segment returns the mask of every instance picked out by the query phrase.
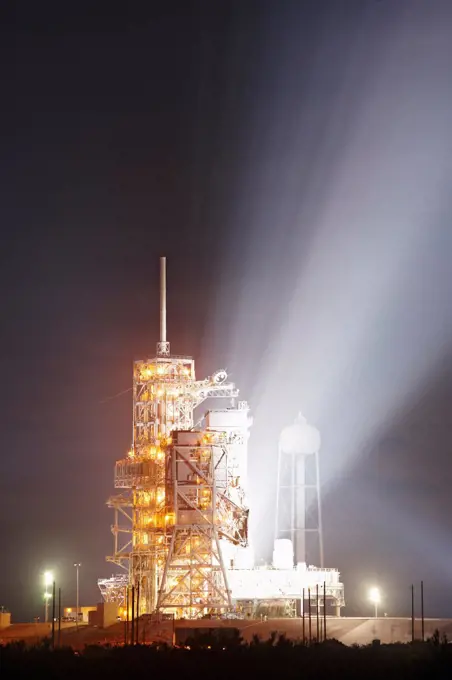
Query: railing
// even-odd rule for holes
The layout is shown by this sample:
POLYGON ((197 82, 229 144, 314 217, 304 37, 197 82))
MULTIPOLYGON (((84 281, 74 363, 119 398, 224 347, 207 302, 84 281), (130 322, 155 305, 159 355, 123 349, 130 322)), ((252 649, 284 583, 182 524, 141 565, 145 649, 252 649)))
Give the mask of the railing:
POLYGON ((158 484, 162 482, 162 473, 164 475, 164 471, 162 471, 162 465, 158 464, 154 461, 150 460, 142 461, 125 461, 117 462, 115 466, 115 488, 128 488, 146 486, 154 484, 158 484))

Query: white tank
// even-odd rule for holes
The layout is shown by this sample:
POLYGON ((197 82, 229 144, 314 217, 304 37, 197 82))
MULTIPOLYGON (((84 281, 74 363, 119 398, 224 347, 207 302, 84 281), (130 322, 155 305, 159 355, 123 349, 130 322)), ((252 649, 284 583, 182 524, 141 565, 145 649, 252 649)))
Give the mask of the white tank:
POLYGON ((308 424, 305 418, 300 413, 294 424, 286 427, 281 431, 279 442, 281 451, 287 454, 296 454, 311 455, 319 451, 321 442, 319 431, 314 427, 308 424))
POLYGON ((235 566, 238 569, 254 569, 255 561, 254 550, 249 546, 245 548, 238 548, 236 555, 235 566))
POLYGON ((294 553, 292 541, 289 539, 276 539, 274 543, 273 557, 272 564, 275 569, 293 569, 294 565, 294 553))

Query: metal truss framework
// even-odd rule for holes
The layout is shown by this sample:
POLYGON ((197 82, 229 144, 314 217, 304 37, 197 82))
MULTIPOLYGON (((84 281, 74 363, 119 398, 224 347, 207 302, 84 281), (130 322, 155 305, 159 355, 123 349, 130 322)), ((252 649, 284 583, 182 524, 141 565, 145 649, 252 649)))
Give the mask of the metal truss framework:
POLYGON ((101 592, 104 602, 115 602, 121 606, 125 605, 125 597, 126 589, 128 586, 128 574, 118 574, 107 579, 98 579, 98 586, 101 592))
MULTIPOLYGON (((226 373, 220 370, 210 378, 200 381, 195 381, 194 362, 190 357, 159 356, 151 360, 135 362, 133 385, 134 443, 127 457, 117 462, 115 468, 115 487, 122 492, 110 498, 107 503, 114 511, 114 522, 111 528, 114 538, 114 553, 106 559, 128 571, 130 584, 140 585, 140 613, 150 613, 156 610, 162 591, 161 581, 168 559, 175 561, 180 542, 176 530, 176 515, 175 498, 181 508, 182 493, 187 494, 184 501, 203 504, 207 496, 195 498, 188 488, 175 492, 173 461, 180 461, 181 449, 173 446, 173 437, 177 431, 192 431, 194 409, 209 397, 226 397, 233 402, 239 393, 233 384, 225 383, 226 373)), ((238 479, 228 462, 228 441, 218 433, 205 433, 216 445, 200 447, 200 451, 211 451, 210 460, 216 462, 216 470, 210 470, 210 487, 204 482, 196 488, 209 494, 210 503, 214 503, 218 526, 211 520, 209 529, 198 530, 199 518, 191 531, 193 539, 191 546, 195 547, 195 532, 205 553, 207 546, 205 537, 209 534, 210 548, 209 567, 201 567, 204 595, 208 582, 211 594, 208 598, 211 607, 220 606, 220 600, 212 595, 216 589, 222 590, 221 606, 229 606, 230 601, 218 543, 220 537, 235 543, 246 543, 246 523, 241 517, 246 517, 246 511, 237 501, 238 479), (235 488, 234 493, 229 494, 229 488, 235 488), (213 477, 216 485, 213 493, 213 477)), ((196 599, 195 591, 199 586, 200 565, 192 567, 191 586, 191 600, 196 599)), ((196 551, 192 550, 191 559, 194 566, 196 551)))
POLYGON ((231 596, 227 581, 227 576, 222 559, 217 530, 212 526, 208 527, 192 525, 188 528, 174 527, 168 557, 163 574, 157 605, 158 610, 170 608, 175 608, 188 614, 191 619, 197 617, 200 613, 214 609, 226 609, 232 606, 231 596))
POLYGON ((239 481, 236 475, 236 470, 228 455, 229 451, 224 435, 214 433, 182 432, 175 434, 175 441, 171 449, 169 487, 173 492, 173 505, 175 512, 176 522, 170 531, 171 539, 168 555, 162 578, 157 605, 158 609, 174 608, 183 610, 193 617, 214 609, 228 608, 232 606, 231 595, 227 580, 227 572, 223 561, 220 540, 224 539, 234 545, 247 546, 247 510, 229 498, 229 489, 237 487, 239 481))

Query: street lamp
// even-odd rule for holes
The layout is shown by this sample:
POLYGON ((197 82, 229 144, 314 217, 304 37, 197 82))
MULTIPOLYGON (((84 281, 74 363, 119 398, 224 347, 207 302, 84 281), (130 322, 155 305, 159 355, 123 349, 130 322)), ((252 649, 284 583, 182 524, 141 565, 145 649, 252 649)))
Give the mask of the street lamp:
POLYGON ((76 626, 78 630, 79 618, 79 570, 81 566, 81 563, 74 563, 74 567, 76 568, 76 626))
POLYGON ((49 601, 53 595, 48 591, 48 587, 53 584, 53 573, 47 570, 44 574, 44 580, 45 590, 44 594, 45 606, 45 621, 47 624, 48 620, 49 601))
POLYGON ((374 587, 370 589, 369 593, 369 597, 370 601, 374 604, 375 610, 375 618, 379 617, 378 616, 378 605, 380 604, 381 600, 381 596, 379 588, 375 587, 374 587))

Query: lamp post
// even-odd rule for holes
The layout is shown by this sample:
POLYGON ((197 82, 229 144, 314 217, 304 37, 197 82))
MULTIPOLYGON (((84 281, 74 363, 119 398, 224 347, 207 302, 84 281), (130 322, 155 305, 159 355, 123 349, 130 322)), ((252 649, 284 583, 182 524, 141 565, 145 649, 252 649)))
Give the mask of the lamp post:
POLYGON ((79 618, 79 570, 81 566, 81 564, 79 563, 75 563, 74 566, 76 569, 76 627, 78 630, 79 618))
POLYGON ((52 596, 49 590, 49 586, 53 584, 53 573, 47 570, 44 574, 44 580, 45 590, 44 594, 45 606, 45 622, 48 623, 49 609, 49 601, 52 596))
POLYGON ((381 596, 379 588, 375 587, 373 587, 369 592, 369 597, 370 601, 374 604, 375 610, 375 618, 379 617, 378 616, 378 605, 380 604, 381 600, 381 596))

